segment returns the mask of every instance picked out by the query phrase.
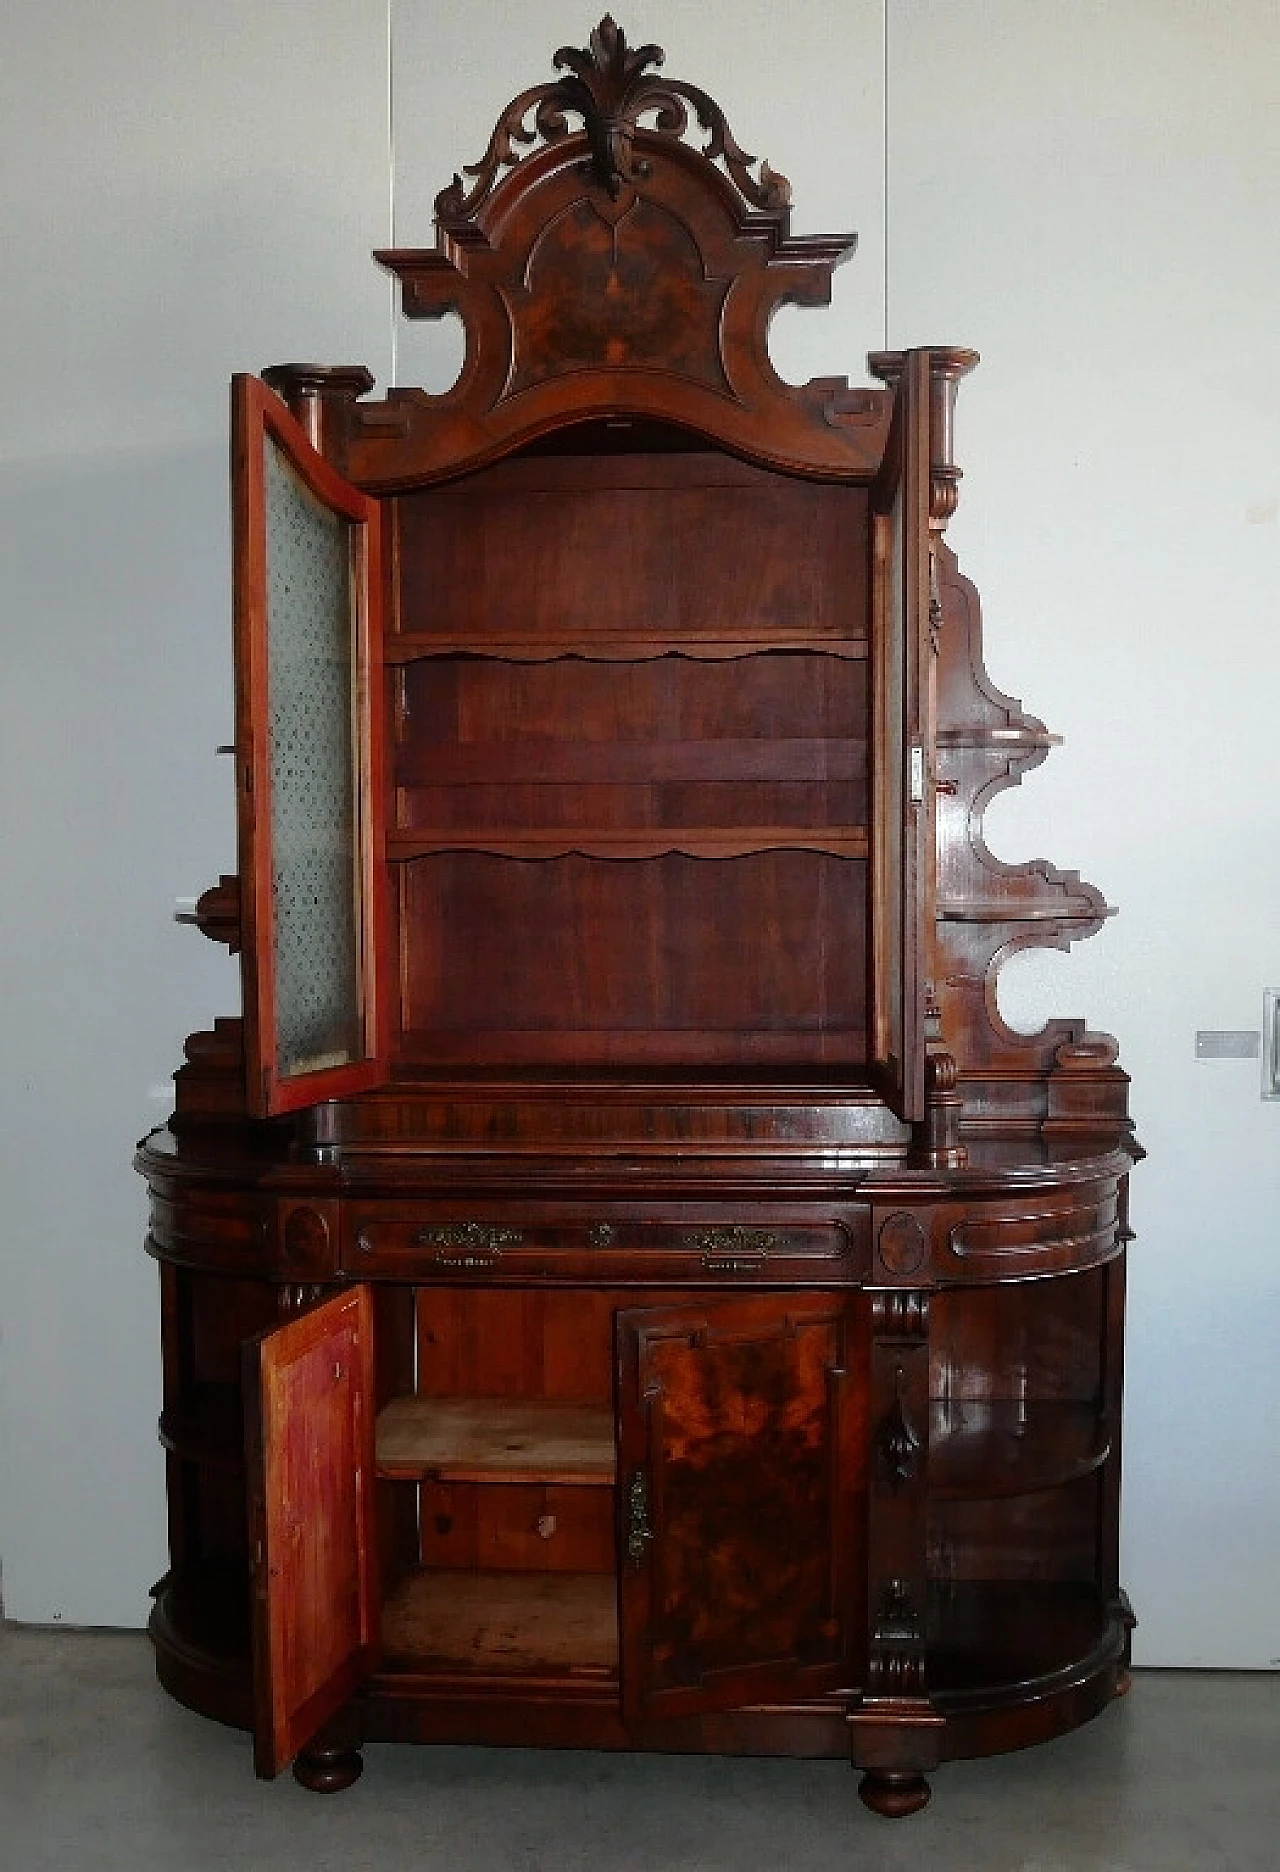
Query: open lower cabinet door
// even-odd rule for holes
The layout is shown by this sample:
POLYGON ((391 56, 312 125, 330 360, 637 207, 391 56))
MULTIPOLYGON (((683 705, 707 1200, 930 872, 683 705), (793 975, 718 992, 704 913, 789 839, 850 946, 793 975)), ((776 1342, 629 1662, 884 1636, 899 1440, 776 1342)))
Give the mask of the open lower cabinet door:
POLYGON ((623 1312, 616 1318, 619 1377, 619 1563, 621 1572, 623 1703, 628 1723, 802 1697, 857 1682, 865 1553, 865 1437, 855 1419, 865 1404, 865 1381, 855 1368, 854 1315, 848 1297, 761 1295, 623 1312))
POLYGON ((382 656, 384 594, 380 504, 336 475, 277 396, 258 378, 239 375, 231 386, 237 785, 241 891, 241 937, 248 1099, 255 1116, 266 1116, 371 1089, 386 1078, 387 893, 380 807, 384 737, 385 679, 382 656))
POLYGON ((373 1667, 379 1626, 378 1571, 374 1516, 374 1417, 372 1309, 368 1288, 355 1287, 244 1346, 254 1639, 255 1767, 264 1779, 280 1773, 343 1705, 373 1667))

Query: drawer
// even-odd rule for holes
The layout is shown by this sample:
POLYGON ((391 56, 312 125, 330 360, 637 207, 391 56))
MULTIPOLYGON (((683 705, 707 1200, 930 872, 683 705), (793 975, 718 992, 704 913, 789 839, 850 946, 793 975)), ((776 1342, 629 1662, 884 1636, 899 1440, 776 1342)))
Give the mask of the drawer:
POLYGON ((945 1219, 935 1277, 942 1283, 1018 1279, 1085 1270, 1113 1257, 1121 1249, 1117 1183, 1110 1182, 1039 1195, 1028 1192, 1020 1201, 970 1207, 945 1219))
POLYGON ((268 1259, 273 1209, 247 1193, 211 1190, 177 1183, 168 1185, 169 1194, 154 1186, 151 1192, 148 1248, 158 1259, 198 1269, 261 1274, 268 1259))
POLYGON ((856 1281, 865 1275, 868 1235, 866 1216, 859 1212, 821 1219, 771 1209, 766 1215, 651 1217, 529 1213, 477 1207, 465 1213, 441 1207, 364 1205, 352 1208, 343 1266, 350 1275, 445 1280, 565 1280, 577 1283, 726 1281, 824 1285, 856 1281))
POLYGON ((1118 1183, 1114 1177, 1066 1187, 1030 1188, 1015 1195, 961 1202, 949 1200, 912 1204, 876 1204, 871 1211, 874 1281, 877 1286, 931 1287, 1010 1280, 1015 1281, 1088 1269, 1115 1256, 1120 1248, 1118 1183))

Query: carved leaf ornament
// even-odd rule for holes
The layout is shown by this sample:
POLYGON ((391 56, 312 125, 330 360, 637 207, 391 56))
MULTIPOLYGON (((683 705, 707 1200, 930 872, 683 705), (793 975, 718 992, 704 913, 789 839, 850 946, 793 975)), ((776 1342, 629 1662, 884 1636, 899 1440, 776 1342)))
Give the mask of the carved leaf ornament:
POLYGON ((705 91, 686 82, 659 78, 653 69, 664 63, 664 50, 653 44, 629 49, 624 31, 607 14, 591 34, 587 48, 562 47, 556 52, 553 65, 567 75, 524 91, 501 113, 481 162, 467 166, 436 199, 436 215, 444 222, 470 216, 489 195, 503 173, 521 161, 521 147, 559 142, 570 134, 569 114, 580 119, 589 143, 592 173, 613 200, 625 184, 645 179, 650 167, 633 150, 634 137, 643 116, 652 120, 643 127, 678 140, 684 137, 692 113, 706 136, 703 155, 721 162, 747 202, 761 210, 787 207, 791 194, 789 181, 761 161, 758 178, 752 173, 757 161, 737 144, 722 110, 705 91))

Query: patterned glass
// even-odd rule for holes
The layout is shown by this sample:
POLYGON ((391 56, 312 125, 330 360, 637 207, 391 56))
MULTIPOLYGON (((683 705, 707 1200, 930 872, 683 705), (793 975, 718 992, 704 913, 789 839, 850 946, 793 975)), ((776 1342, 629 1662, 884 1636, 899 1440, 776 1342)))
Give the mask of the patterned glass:
POLYGON ((354 726, 355 668, 353 633, 351 523, 320 504, 268 437, 265 458, 268 642, 274 879, 277 1070, 285 1078, 348 1063, 361 1057, 359 864, 354 726))

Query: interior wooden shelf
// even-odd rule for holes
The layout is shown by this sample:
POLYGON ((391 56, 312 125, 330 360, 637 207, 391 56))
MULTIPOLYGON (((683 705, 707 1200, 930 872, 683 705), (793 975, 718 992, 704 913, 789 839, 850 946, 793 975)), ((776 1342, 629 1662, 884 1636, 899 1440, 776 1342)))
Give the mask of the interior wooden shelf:
POLYGON ((529 1674, 616 1676, 618 1667, 617 1585, 613 1574, 438 1571, 410 1573, 394 1588, 383 1606, 383 1668, 410 1670, 432 1668, 496 1676, 529 1674))
POLYGON ((613 1413, 609 1406, 506 1398, 435 1398, 415 1396, 394 1399, 380 1413, 377 1425, 377 1464, 380 1475, 395 1479, 433 1478, 454 1482, 577 1484, 608 1487, 614 1483, 616 1463, 613 1413))
POLYGON ((248 1566, 206 1560, 168 1576, 156 1590, 150 1627, 154 1636, 162 1637, 179 1653, 199 1655, 205 1667, 224 1674, 248 1676, 252 1649, 251 1599, 248 1566))
POLYGON ((1109 1626, 1106 1609, 1094 1587, 1081 1582, 1019 1581, 935 1581, 930 1587, 927 1670, 931 1691, 948 1697, 980 1699, 1001 1687, 1029 1686, 1079 1664, 1102 1644, 1109 1626))
POLYGON ((166 1406, 159 1419, 159 1441, 171 1454, 215 1468, 238 1471, 244 1466, 244 1427, 239 1387, 228 1384, 201 1384, 193 1386, 183 1398, 166 1406))
POLYGON ((868 659, 868 640, 830 636, 770 634, 727 634, 723 637, 665 636, 644 633, 576 634, 527 636, 495 634, 450 635, 425 632, 398 632, 385 639, 384 660, 389 664, 403 664, 430 658, 470 656, 515 662, 544 662, 569 658, 605 662, 644 662, 671 655, 701 661, 735 660, 776 651, 817 653, 855 662, 868 659))
POLYGON ((1110 1432, 1105 1418, 1092 1403, 1052 1402, 1019 1403, 1011 1400, 936 1400, 931 1404, 929 1475, 931 1495, 943 1498, 987 1499, 1035 1492, 1069 1483, 1101 1466, 1110 1452, 1110 1432))
POLYGON ((551 858, 572 855, 588 857, 641 859, 676 854, 692 857, 731 858, 784 850, 803 850, 847 858, 867 858, 870 842, 866 827, 769 827, 739 828, 541 828, 535 829, 455 828, 389 833, 386 843, 387 858, 401 861, 438 853, 464 851, 519 858, 551 858))

